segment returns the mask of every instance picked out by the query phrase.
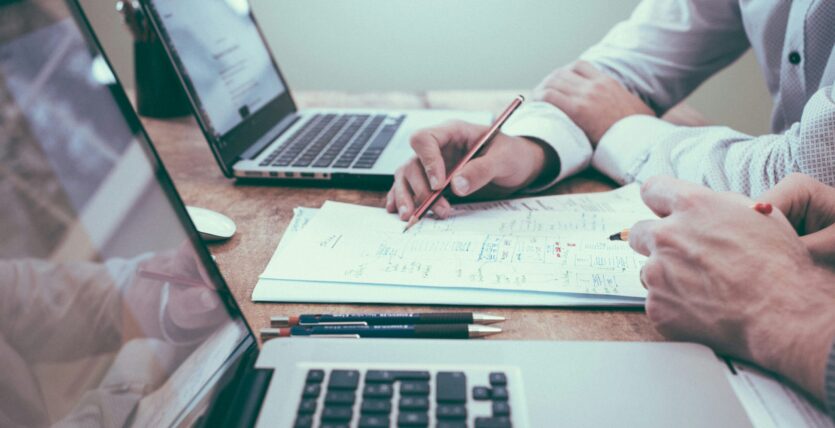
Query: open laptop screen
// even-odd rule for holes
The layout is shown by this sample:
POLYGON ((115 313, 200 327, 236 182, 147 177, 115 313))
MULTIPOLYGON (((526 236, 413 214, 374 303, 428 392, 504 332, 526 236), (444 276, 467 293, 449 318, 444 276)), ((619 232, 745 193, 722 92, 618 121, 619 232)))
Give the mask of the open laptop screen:
POLYGON ((270 54, 250 16, 249 6, 247 0, 177 0, 150 2, 165 28, 169 42, 169 48, 173 48, 197 95, 202 113, 215 134, 224 135, 252 114, 283 93, 285 88, 272 62, 270 54))
POLYGON ((218 376, 237 352, 253 340, 206 250, 202 248, 180 202, 106 62, 63 2, 52 0, 0 1, 0 258, 0 426, 167 426, 181 423, 215 386, 218 376))
POLYGON ((248 0, 143 0, 152 21, 182 81, 202 129, 227 176, 240 155, 258 142, 264 143, 264 138, 284 118, 296 110, 286 86, 252 15, 248 0))

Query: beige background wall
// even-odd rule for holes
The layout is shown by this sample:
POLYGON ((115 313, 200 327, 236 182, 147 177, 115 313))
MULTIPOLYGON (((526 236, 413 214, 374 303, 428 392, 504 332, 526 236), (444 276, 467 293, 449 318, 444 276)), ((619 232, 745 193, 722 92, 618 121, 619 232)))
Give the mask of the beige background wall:
MULTIPOLYGON (((639 0, 339 0, 252 0, 253 10, 292 89, 365 91, 378 90, 487 89, 531 88, 552 69, 572 60, 587 47, 600 39, 613 24, 627 17, 639 0)), ((753 56, 749 53, 738 62, 709 81, 692 96, 689 102, 715 123, 729 125, 746 132, 757 134, 767 133, 771 102, 753 56)), ((132 84, 130 40, 113 8, 113 2, 106 0, 82 0, 120 77, 128 84, 132 84)))

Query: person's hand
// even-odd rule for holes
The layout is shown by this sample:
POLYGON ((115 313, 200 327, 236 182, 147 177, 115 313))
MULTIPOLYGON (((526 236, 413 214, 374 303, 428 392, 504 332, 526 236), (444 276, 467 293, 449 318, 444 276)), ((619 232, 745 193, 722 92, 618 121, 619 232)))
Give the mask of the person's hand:
POLYGON ((189 242, 185 242, 177 248, 157 254, 140 263, 133 281, 127 285, 123 293, 124 299, 124 315, 128 317, 129 336, 146 337, 166 337, 175 340, 190 341, 200 337, 203 332, 213 330, 218 324, 228 318, 225 309, 216 292, 212 287, 212 283, 189 242), (179 281, 168 282, 145 276, 144 272, 162 274, 177 278, 179 281))
POLYGON ((641 280, 648 290, 645 312, 658 331, 669 338, 705 343, 718 352, 742 358, 784 375, 819 398, 823 396, 824 369, 835 332, 835 274, 816 265, 809 252, 788 221, 778 209, 767 215, 752 210, 750 199, 734 194, 713 192, 705 188, 668 177, 656 177, 646 182, 641 192, 644 202, 662 219, 639 222, 631 230, 629 243, 636 251, 649 257, 641 272, 641 280))
POLYGON ((591 64, 585 61, 580 60, 558 69, 545 78, 534 91, 534 100, 544 101, 554 105, 561 110, 578 126, 586 133, 593 147, 597 145, 604 134, 619 120, 632 115, 656 115, 640 98, 631 93, 616 80, 601 72, 591 64))
POLYGON ((817 262, 835 268, 835 189, 820 182, 808 176, 800 174, 792 174, 781 181, 772 189, 761 195, 758 200, 764 202, 769 202, 784 213, 796 230, 809 251, 817 262))
MULTIPOLYGON (((448 173, 489 128, 485 126, 457 121, 416 132, 411 139, 411 145, 417 155, 396 171, 393 185, 387 196, 386 208, 389 213, 398 213, 402 220, 407 220, 418 206, 436 190, 442 187, 448 173)), ((529 185, 543 172, 548 161, 545 149, 537 143, 523 137, 512 137, 499 133, 479 156, 469 161, 452 179, 451 188, 455 195, 463 197, 476 193, 480 196, 502 196, 529 185)), ((439 197, 431 209, 438 218, 447 218, 452 212, 451 205, 444 197, 439 197)))

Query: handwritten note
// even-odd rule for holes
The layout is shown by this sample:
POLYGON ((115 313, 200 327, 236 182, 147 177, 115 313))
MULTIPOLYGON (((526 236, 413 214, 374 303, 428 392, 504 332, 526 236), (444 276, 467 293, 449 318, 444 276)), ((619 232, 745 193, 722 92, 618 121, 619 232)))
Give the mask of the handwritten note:
POLYGON ((652 216, 641 204, 633 188, 600 194, 556 196, 458 206, 456 216, 446 220, 424 219, 404 235, 402 221, 382 209, 332 202, 327 202, 296 234, 292 242, 284 243, 281 253, 270 262, 261 278, 309 281, 406 285, 426 287, 478 288, 644 297, 645 291, 637 279, 643 258, 632 251, 626 243, 605 240, 608 234, 652 216))

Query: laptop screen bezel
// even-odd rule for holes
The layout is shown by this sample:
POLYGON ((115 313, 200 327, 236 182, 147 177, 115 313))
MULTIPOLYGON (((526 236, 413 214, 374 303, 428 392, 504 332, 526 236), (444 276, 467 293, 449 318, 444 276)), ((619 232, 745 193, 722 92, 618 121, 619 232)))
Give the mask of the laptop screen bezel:
MULTIPOLYGON (((217 371, 207 384, 202 386, 198 394, 191 398, 189 405, 181 410, 180 420, 195 420, 196 416, 207 411, 205 405, 215 392, 221 390, 230 379, 224 379, 224 373, 235 368, 242 359, 258 352, 258 346, 253 330, 236 301, 232 292, 199 235, 172 180, 126 94, 118 77, 114 73, 115 83, 108 85, 108 89, 139 145, 146 155, 155 178, 164 194, 168 200, 203 267, 217 290, 219 296, 230 315, 230 319, 242 321, 247 333, 224 363, 219 366, 217 371)), ((68 9, 88 47, 95 50, 94 54, 101 54, 112 71, 112 64, 95 34, 88 18, 78 0, 67 0, 68 9)))
POLYGON ((223 135, 218 135, 214 133, 200 106, 200 99, 183 62, 173 47, 169 34, 152 0, 140 0, 141 5, 153 27, 155 34, 161 42, 186 94, 191 110, 207 141, 217 162, 226 177, 234 177, 234 164, 240 160, 242 154, 274 129, 282 120, 298 111, 289 86, 279 67, 251 9, 248 14, 270 59, 272 66, 284 88, 284 92, 250 115, 243 119, 234 127, 223 135))

